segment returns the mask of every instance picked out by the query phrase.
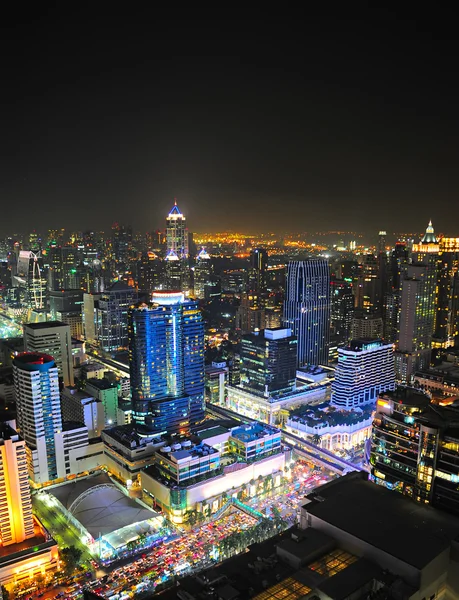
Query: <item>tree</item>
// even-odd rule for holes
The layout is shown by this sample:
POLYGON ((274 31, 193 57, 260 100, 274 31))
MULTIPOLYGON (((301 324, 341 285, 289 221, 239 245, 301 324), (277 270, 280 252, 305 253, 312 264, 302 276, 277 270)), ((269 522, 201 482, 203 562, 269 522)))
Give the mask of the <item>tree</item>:
POLYGON ((318 446, 319 445, 321 444, 321 436, 317 433, 312 436, 312 443, 318 446))
POLYGON ((8 591, 5 587, 6 586, 1 585, 0 596, 3 600, 9 600, 10 595, 8 591))
POLYGON ((60 554, 65 566, 64 567, 65 571, 68 575, 72 573, 77 567, 81 559, 82 555, 82 550, 74 546, 66 547, 62 549, 60 554))

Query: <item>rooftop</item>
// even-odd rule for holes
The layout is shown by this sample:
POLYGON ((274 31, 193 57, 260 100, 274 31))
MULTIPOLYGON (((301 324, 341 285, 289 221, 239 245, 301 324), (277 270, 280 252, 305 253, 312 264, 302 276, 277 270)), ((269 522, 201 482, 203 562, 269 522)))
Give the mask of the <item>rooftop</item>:
POLYGON ((392 400, 394 403, 403 404, 403 405, 421 408, 426 408, 430 403, 430 398, 421 391, 414 388, 403 386, 397 386, 394 391, 387 391, 380 395, 380 398, 392 400))
POLYGON ((366 473, 351 473, 322 486, 307 496, 308 502, 303 505, 303 510, 324 521, 418 569, 422 569, 450 546, 452 540, 457 540, 459 535, 459 520, 428 506, 422 505, 400 494, 368 481, 366 473))
POLYGON ((216 436, 226 434, 224 433, 229 433, 229 429, 220 425, 215 425, 205 429, 194 432, 196 436, 203 440, 216 436))
POLYGON ((90 378, 90 379, 86 381, 86 385, 90 385, 100 390, 106 390, 110 389, 117 388, 117 384, 109 381, 109 380, 105 378, 101 379, 94 378, 90 378))
POLYGON ((29 323, 24 326, 24 327, 28 329, 35 330, 39 330, 53 328, 65 327, 69 327, 68 325, 60 321, 45 321, 47 322, 29 323))
POLYGON ((343 425, 351 425, 371 419, 374 409, 374 405, 366 405, 350 411, 341 410, 337 409, 328 402, 326 402, 316 406, 304 405, 291 410, 290 415, 290 420, 296 422, 304 423, 310 427, 321 427, 343 425))
POLYGON ((266 425, 259 423, 254 423, 252 424, 243 425, 232 430, 231 437, 238 439, 244 442, 249 442, 271 435, 278 433, 281 434, 277 428, 266 425))

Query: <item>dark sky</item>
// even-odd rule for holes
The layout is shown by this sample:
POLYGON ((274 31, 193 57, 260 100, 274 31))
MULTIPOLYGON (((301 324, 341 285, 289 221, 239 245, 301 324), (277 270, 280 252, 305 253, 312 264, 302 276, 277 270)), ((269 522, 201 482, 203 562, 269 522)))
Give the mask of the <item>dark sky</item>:
POLYGON ((1 99, 0 234, 34 228, 107 229, 115 219, 145 230, 161 227, 175 196, 193 231, 236 229, 245 231, 353 229, 371 233, 382 228, 392 231, 422 231, 431 217, 437 230, 459 237, 458 74, 458 42, 445 14, 441 27, 426 20, 405 20, 387 12, 356 19, 306 16, 301 20, 271 22, 218 19, 214 21, 159 20, 154 14, 129 12, 130 4, 124 3, 125 14, 109 14, 110 3, 91 3, 76 11, 52 8, 2 19, 1 43, 2 83, 1 99), (93 6, 105 6, 105 13, 94 14, 93 6))

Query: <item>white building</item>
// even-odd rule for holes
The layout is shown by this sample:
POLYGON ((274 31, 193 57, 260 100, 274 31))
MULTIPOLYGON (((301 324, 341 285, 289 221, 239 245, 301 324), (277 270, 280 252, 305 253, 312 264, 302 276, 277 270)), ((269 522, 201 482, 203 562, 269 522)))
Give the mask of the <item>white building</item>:
POLYGON ((58 369, 59 375, 63 380, 65 386, 73 385, 74 381, 71 332, 70 334, 70 326, 55 320, 50 322, 36 323, 31 323, 24 325, 24 350, 27 352, 36 352, 50 355, 54 360, 58 369))
POLYGON ((92 395, 73 386, 69 386, 64 388, 61 393, 61 404, 63 420, 81 422, 87 427, 89 438, 99 437, 102 431, 105 427, 105 415, 103 403, 92 395))
POLYGON ((50 355, 26 352, 16 356, 13 362, 13 370, 17 407, 18 426, 27 446, 29 475, 33 482, 37 484, 42 484, 58 477, 56 460, 55 435, 61 432, 62 426, 58 372, 54 359, 50 355))
POLYGON ((371 403, 375 403, 379 394, 391 390, 395 390, 395 377, 394 350, 392 344, 386 344, 380 340, 364 340, 352 340, 349 345, 338 349, 338 362, 335 372, 335 379, 332 385, 332 404, 340 408, 349 409, 371 403))

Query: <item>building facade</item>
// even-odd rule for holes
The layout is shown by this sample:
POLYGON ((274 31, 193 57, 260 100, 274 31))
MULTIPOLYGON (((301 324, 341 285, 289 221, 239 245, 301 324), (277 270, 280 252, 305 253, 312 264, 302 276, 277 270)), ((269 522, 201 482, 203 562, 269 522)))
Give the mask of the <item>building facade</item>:
POLYGON ((394 349, 392 344, 386 344, 380 340, 364 340, 352 340, 349 345, 338 349, 338 362, 335 372, 335 378, 332 384, 332 404, 340 408, 349 410, 365 404, 375 403, 379 395, 384 392, 395 389, 394 349))
POLYGON ((74 381, 72 349, 72 343, 70 326, 59 321, 52 321, 40 323, 31 323, 24 325, 24 350, 27 352, 33 352, 46 354, 50 355, 54 359, 59 375, 62 379, 65 386, 73 385, 74 381))
POLYGON ((284 327, 291 329, 293 334, 298 338, 298 365, 327 365, 329 357, 330 321, 330 269, 327 259, 311 259, 304 261, 293 261, 288 264, 285 301, 284 302, 284 327))
POLYGON ((262 396, 269 397, 273 395, 278 396, 294 391, 296 387, 297 339, 292 333, 290 329, 278 328, 274 329, 266 329, 259 333, 249 334, 242 337, 241 344, 241 361, 240 368, 241 376, 240 383, 241 387, 262 396))
POLYGON ((204 323, 196 301, 186 300, 181 292, 154 292, 152 304, 142 304, 131 310, 129 315, 130 355, 130 375, 133 409, 133 419, 138 426, 155 433, 186 431, 190 425, 204 418, 204 323))

